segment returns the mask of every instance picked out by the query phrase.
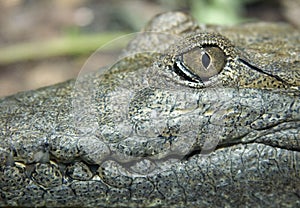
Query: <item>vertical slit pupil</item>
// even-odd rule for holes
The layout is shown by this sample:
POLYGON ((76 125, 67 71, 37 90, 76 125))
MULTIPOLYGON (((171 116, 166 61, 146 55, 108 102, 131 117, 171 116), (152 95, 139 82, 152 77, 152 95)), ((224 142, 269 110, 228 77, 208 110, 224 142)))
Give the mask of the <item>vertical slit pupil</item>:
POLYGON ((209 55, 205 52, 202 56, 202 63, 205 68, 209 68, 208 67, 210 64, 211 60, 209 55))

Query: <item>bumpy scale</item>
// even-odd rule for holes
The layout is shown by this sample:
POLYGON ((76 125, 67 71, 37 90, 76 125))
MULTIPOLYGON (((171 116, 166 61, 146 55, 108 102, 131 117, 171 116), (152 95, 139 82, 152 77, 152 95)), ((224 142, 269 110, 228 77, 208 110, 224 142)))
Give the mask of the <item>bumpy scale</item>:
POLYGON ((176 12, 162 14, 153 19, 137 37, 129 43, 120 60, 104 72, 94 73, 56 85, 0 99, 0 207, 95 207, 239 207, 243 206, 268 207, 300 207, 300 71, 300 32, 285 24, 257 23, 228 27, 198 25, 191 17, 182 13, 176 12))

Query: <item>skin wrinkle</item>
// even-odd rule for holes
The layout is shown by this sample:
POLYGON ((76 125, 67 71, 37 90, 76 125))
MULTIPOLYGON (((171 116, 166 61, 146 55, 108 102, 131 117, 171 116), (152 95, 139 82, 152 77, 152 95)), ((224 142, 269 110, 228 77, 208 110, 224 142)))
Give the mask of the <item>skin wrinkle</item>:
MULTIPOLYGON (((300 205, 300 161, 299 123, 300 119, 299 86, 299 31, 285 24, 255 23, 228 27, 214 26, 201 27, 189 16, 179 12, 157 15, 143 31, 157 31, 138 35, 127 47, 119 60, 107 70, 93 73, 56 85, 32 91, 20 93, 0 100, 0 167, 0 207, 205 207, 275 207, 296 207, 300 205), (187 52, 195 47, 218 47, 226 52, 226 65, 215 74, 199 83, 187 78, 195 65, 182 65, 187 73, 183 78, 181 73, 173 73, 175 60, 183 51, 187 52)), ((214 49, 206 53, 214 53, 214 49)))

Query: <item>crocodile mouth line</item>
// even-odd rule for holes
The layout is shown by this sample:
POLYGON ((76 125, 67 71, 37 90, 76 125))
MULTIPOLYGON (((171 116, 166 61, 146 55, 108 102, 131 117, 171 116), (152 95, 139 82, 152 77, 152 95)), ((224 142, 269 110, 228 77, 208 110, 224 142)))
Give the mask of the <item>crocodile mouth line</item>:
MULTIPOLYGON (((111 160, 115 161, 123 165, 130 166, 132 164, 140 161, 146 159, 150 161, 163 162, 172 159, 179 161, 187 161, 191 158, 197 155, 208 155, 221 149, 226 149, 231 148, 237 145, 260 144, 273 148, 277 148, 291 151, 300 152, 300 145, 295 147, 286 147, 273 143, 263 141, 263 140, 259 141, 260 136, 264 136, 269 135, 275 132, 279 132, 282 130, 297 130, 297 126, 299 129, 300 120, 296 119, 296 120, 281 122, 275 125, 269 126, 265 128, 259 129, 254 130, 260 132, 265 132, 265 133, 255 137, 242 141, 242 139, 248 136, 250 132, 244 134, 237 137, 233 138, 226 142, 221 142, 217 145, 210 149, 205 149, 199 145, 192 147, 190 151, 183 154, 176 154, 176 152, 171 152, 162 157, 158 155, 150 155, 138 156, 135 158, 133 158, 129 161, 124 161, 120 159, 113 157, 114 153, 112 153, 106 157, 102 160, 101 164, 106 161, 111 160), (284 123, 290 123, 294 121, 294 126, 287 128, 278 130, 274 129, 284 123)), ((92 166, 99 166, 99 164, 89 163, 79 156, 70 161, 66 160, 61 160, 55 156, 49 150, 49 160, 58 163, 65 164, 65 165, 77 162, 83 162, 92 166)), ((24 161, 16 159, 14 162, 24 163, 24 161)), ((36 162, 25 164, 28 165, 32 165, 36 163, 36 162)))
POLYGON ((219 145, 215 148, 210 150, 204 150, 201 148, 200 147, 196 148, 183 157, 182 161, 187 161, 191 159, 193 157, 199 155, 209 155, 209 154, 218 150, 231 148, 235 146, 240 144, 243 145, 255 144, 259 144, 270 147, 271 148, 276 148, 280 149, 285 150, 296 152, 300 152, 300 147, 290 148, 286 148, 282 146, 272 144, 268 144, 263 142, 251 141, 247 142, 240 142, 224 143, 219 145))
MULTIPOLYGON (((245 137, 249 136, 251 132, 248 132, 244 134, 234 138, 230 139, 230 141, 224 142, 219 143, 218 145, 210 149, 204 149, 200 146, 197 146, 184 156, 182 160, 188 160, 193 156, 202 154, 203 155, 208 155, 211 153, 221 149, 231 148, 237 145, 260 144, 271 147, 272 148, 276 148, 289 151, 300 152, 300 144, 297 145, 299 146, 289 146, 289 147, 282 145, 280 145, 275 142, 272 143, 267 141, 261 140, 260 141, 260 137, 274 134, 284 130, 298 130, 300 125, 300 121, 299 119, 295 119, 295 120, 284 121, 264 128, 258 129, 252 129, 262 134, 260 134, 255 136, 255 137, 244 140, 246 141, 242 141, 245 137), (285 128, 281 128, 282 123, 283 124, 287 124, 288 123, 292 125, 285 128), (280 129, 275 129, 278 128, 280 129)), ((298 137, 296 136, 300 137, 299 133, 298 135, 294 135, 295 139, 298 137)))

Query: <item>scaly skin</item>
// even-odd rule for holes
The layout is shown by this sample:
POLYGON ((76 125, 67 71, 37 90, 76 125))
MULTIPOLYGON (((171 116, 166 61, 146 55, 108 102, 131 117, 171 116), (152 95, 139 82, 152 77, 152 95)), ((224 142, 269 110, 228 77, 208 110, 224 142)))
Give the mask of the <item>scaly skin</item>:
POLYGON ((300 205, 300 45, 299 31, 285 24, 255 23, 230 27, 200 26, 187 15, 180 13, 167 13, 154 18, 144 30, 158 32, 140 34, 130 43, 119 61, 104 72, 93 73, 64 83, 32 91, 20 93, 0 100, 0 206, 90 207, 245 207, 296 207, 300 205))

